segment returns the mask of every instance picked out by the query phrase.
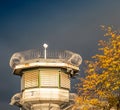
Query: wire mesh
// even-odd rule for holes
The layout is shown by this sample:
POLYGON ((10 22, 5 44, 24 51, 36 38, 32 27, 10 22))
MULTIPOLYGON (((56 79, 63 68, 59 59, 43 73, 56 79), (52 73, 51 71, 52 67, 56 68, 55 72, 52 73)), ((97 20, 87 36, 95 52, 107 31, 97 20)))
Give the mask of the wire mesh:
MULTIPOLYGON (((10 60, 10 64, 11 68, 14 68, 16 65, 24 63, 27 61, 31 60, 31 61, 35 59, 44 59, 44 51, 40 49, 32 49, 30 50, 24 51, 15 53, 13 54, 10 60)), ((82 60, 81 56, 79 54, 75 53, 72 52, 67 50, 63 51, 50 51, 48 49, 46 55, 47 59, 51 59, 55 60, 54 59, 63 61, 67 63, 69 63, 73 65, 78 66, 81 64, 82 60)), ((45 59, 44 61, 46 61, 45 59)))

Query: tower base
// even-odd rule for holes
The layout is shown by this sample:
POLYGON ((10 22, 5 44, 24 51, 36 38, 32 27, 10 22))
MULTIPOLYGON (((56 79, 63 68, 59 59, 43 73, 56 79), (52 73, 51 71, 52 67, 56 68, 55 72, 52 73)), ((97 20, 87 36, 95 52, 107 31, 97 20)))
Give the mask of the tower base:
POLYGON ((44 102, 43 104, 40 100, 39 103, 35 104, 37 103, 29 103, 31 102, 27 103, 24 103, 24 104, 20 102, 20 101, 22 94, 20 93, 18 93, 14 95, 11 100, 10 105, 14 105, 19 107, 20 109, 21 110, 72 110, 73 106, 74 106, 74 102, 76 95, 77 94, 72 93, 70 94, 70 98, 69 102, 64 102, 60 104, 54 103, 51 101, 50 101, 46 103, 44 102))

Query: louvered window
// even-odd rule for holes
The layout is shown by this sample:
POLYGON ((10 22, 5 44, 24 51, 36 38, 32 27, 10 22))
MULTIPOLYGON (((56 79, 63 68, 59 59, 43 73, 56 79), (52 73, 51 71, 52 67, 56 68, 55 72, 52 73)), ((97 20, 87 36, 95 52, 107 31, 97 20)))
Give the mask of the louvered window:
POLYGON ((39 71, 37 71, 39 70, 35 71, 31 70, 33 71, 28 71, 24 72, 24 73, 22 77, 22 87, 23 89, 27 88, 38 87, 38 77, 39 71))
POLYGON ((57 70, 47 70, 43 71, 40 71, 40 76, 39 74, 40 82, 40 86, 43 87, 59 87, 59 71, 57 70))
POLYGON ((69 75, 62 72, 60 74, 60 85, 63 89, 64 88, 70 89, 70 80, 68 76, 69 75))

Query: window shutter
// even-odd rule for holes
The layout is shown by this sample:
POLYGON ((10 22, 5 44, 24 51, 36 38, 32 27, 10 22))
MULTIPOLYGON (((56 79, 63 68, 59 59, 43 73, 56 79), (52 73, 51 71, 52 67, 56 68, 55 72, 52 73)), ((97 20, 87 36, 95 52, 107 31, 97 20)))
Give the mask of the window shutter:
POLYGON ((43 87, 59 87, 59 71, 57 70, 46 70, 44 71, 40 71, 40 86, 43 87))
POLYGON ((70 80, 68 74, 66 74, 62 72, 61 71, 60 76, 61 84, 60 82, 61 87, 65 88, 70 89, 70 80))
POLYGON ((23 77, 22 75, 23 79, 22 77, 23 87, 21 88, 27 88, 38 87, 38 75, 39 71, 37 71, 39 70, 35 71, 31 70, 33 71, 28 71, 24 72, 23 77))

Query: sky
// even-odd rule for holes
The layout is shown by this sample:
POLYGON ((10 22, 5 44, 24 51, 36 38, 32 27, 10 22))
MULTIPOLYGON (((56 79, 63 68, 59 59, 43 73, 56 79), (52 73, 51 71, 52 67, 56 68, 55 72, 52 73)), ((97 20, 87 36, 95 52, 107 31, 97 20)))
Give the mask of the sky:
MULTIPOLYGON (((77 53, 82 56, 83 60, 90 60, 91 56, 95 55, 98 51, 98 47, 97 45, 99 40, 104 39, 104 32, 100 29, 100 25, 113 26, 118 29, 120 28, 120 0, 0 0, 0 51, 1 49, 0 56, 0 110, 19 110, 17 107, 11 106, 9 104, 11 97, 16 93, 20 91, 20 77, 12 75, 12 70, 9 65, 9 61, 13 53, 30 49, 37 49, 42 47, 43 43, 47 43, 49 45, 48 50, 69 50, 77 53)), ((80 75, 84 74, 83 70, 84 66, 83 63, 80 67, 81 70, 80 75)), ((72 82, 72 90, 76 81, 75 78, 72 82)))

